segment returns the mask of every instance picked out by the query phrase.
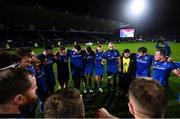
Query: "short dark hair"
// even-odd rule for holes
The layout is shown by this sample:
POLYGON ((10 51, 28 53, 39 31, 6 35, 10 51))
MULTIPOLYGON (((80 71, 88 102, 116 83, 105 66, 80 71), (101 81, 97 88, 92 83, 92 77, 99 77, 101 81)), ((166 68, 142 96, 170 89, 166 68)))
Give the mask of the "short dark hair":
POLYGON ((154 117, 158 118, 166 116, 165 115, 167 104, 167 100, 165 90, 162 86, 158 85, 160 84, 154 80, 149 80, 142 78, 134 80, 130 85, 129 90, 129 96, 132 96, 137 102, 144 111, 143 113, 148 116, 153 118, 154 117))
POLYGON ((22 59, 24 57, 32 57, 31 51, 32 53, 32 49, 28 48, 18 48, 16 51, 17 55, 22 59))
POLYGON ((87 49, 87 52, 91 52, 92 50, 93 49, 89 46, 85 49, 87 49))
POLYGON ((78 45, 76 45, 73 47, 79 51, 81 50, 81 46, 77 44, 78 45))
POLYGON ((165 57, 166 57, 166 53, 165 49, 161 48, 156 50, 157 51, 159 51, 162 56, 165 57))
POLYGON ((140 47, 139 49, 138 47, 138 52, 147 53, 147 48, 145 47, 140 47))
POLYGON ((49 118, 80 118, 84 112, 84 106, 83 102, 82 97, 77 89, 73 88, 66 88, 64 89, 58 90, 55 94, 51 96, 46 100, 44 110, 44 117, 49 118))
POLYGON ((130 50, 129 49, 125 49, 123 52, 124 53, 130 53, 130 50))
POLYGON ((65 48, 66 47, 62 46, 60 48, 61 51, 65 50, 65 48))
POLYGON ((7 69, 0 71, 0 104, 4 104, 11 100, 12 97, 18 94, 22 94, 26 92, 31 86, 32 85, 30 81, 29 80, 28 75, 32 75, 32 76, 34 75, 30 72, 25 70, 25 69, 20 68, 14 69, 16 68, 11 68, 7 69))

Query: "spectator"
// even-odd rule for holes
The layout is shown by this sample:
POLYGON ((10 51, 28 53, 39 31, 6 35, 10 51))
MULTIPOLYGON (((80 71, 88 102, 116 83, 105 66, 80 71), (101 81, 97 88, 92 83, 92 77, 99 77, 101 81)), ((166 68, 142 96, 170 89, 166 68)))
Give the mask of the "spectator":
MULTIPOLYGON (((156 82, 157 81, 144 79, 140 79, 138 80, 134 80, 131 84, 129 90, 129 101, 128 105, 130 113, 136 118, 161 118, 165 117, 165 114, 167 106, 167 100, 166 96, 165 89, 156 82)), ((101 118, 116 118, 107 111, 106 109, 102 108, 98 110, 95 116, 101 118)))
POLYGON ((156 48, 159 49, 164 49, 166 53, 166 56, 169 57, 171 53, 171 49, 169 44, 164 40, 166 39, 161 37, 160 39, 156 44, 156 48), (160 46, 160 42, 162 45, 163 46, 160 46))
POLYGON ((28 105, 33 104, 35 103, 37 99, 36 92, 37 87, 36 86, 36 81, 34 75, 30 72, 24 69, 22 69, 18 68, 18 69, 13 68, 9 68, 0 71, 0 117, 3 118, 19 118, 24 116, 20 114, 24 107, 25 107, 28 105))
POLYGON ((60 90, 59 90, 53 95, 48 98, 45 103, 44 112, 44 117, 47 118, 81 118, 85 117, 84 106, 83 100, 81 95, 77 89, 73 88, 65 88, 60 90))

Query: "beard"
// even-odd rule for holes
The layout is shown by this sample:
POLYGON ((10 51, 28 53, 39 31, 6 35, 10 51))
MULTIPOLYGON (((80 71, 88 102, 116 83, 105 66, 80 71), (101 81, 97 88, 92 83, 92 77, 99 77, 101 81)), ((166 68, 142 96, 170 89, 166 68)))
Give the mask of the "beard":
POLYGON ((24 112, 25 110, 25 112, 28 111, 32 110, 32 108, 34 108, 37 102, 37 95, 31 96, 33 95, 27 94, 25 94, 25 103, 24 104, 19 106, 19 110, 24 112))

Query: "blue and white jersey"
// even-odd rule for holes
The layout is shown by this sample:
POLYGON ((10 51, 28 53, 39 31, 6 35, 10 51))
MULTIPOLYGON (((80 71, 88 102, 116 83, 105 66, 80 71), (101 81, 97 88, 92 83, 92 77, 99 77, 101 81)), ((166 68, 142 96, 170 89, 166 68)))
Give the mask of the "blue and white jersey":
POLYGON ((86 53, 86 57, 85 70, 85 74, 92 74, 93 70, 94 65, 93 67, 94 63, 94 53, 86 53))
POLYGON ((118 73, 118 65, 117 67, 118 62, 117 59, 120 55, 119 51, 114 49, 115 50, 110 51, 112 50, 108 50, 104 53, 104 57, 107 61, 107 72, 118 73))
POLYGON ((36 70, 36 78, 38 89, 39 90, 41 90, 43 92, 48 92, 48 88, 46 82, 47 82, 46 79, 45 71, 43 65, 42 68, 41 66, 37 72, 36 70))
POLYGON ((75 68, 81 68, 82 70, 83 66, 83 56, 82 52, 81 52, 77 54, 75 51, 71 50, 70 51, 69 55, 70 53, 70 60, 71 66, 73 66, 75 68))
POLYGON ((25 68, 26 70, 31 72, 35 75, 36 75, 36 71, 34 66, 32 65, 30 66, 29 66, 25 68))
POLYGON ((150 70, 152 62, 153 62, 154 56, 150 55, 146 54, 148 55, 143 56, 139 56, 139 54, 136 54, 136 77, 145 76, 145 77, 149 77, 150 75, 150 70))
POLYGON ((175 62, 175 63, 178 69, 179 68, 180 70, 180 62, 175 62))
POLYGON ((59 54, 58 56, 57 54, 57 63, 56 61, 57 65, 57 71, 59 72, 63 72, 61 73, 66 72, 68 71, 68 59, 69 59, 68 55, 63 55, 59 54))
POLYGON ((103 66, 102 62, 104 58, 104 52, 99 52, 97 51, 95 55, 95 63, 94 67, 95 69, 95 75, 102 76, 104 72, 104 64, 103 66))
POLYGON ((154 61, 153 66, 152 77, 153 79, 158 81, 160 84, 161 85, 165 87, 169 86, 168 85, 168 79, 171 73, 171 71, 172 71, 177 68, 175 64, 171 62, 163 61, 164 62, 154 61))
POLYGON ((54 56, 52 55, 46 55, 45 58, 47 61, 47 65, 45 67, 45 72, 47 76, 50 80, 55 80, 53 66, 54 60, 54 56))

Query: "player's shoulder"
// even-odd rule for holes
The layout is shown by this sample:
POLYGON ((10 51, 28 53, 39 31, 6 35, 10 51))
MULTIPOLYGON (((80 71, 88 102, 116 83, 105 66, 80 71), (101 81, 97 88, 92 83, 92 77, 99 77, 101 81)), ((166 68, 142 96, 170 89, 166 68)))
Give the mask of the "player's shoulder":
POLYGON ((149 54, 146 55, 149 57, 155 57, 153 55, 149 54))
POLYGON ((104 50, 104 55, 108 55, 110 52, 110 50, 106 50, 105 52, 104 50))
POLYGON ((147 54, 148 59, 154 59, 154 56, 149 54, 147 54))
POLYGON ((153 60, 153 64, 156 65, 158 64, 158 61, 157 60, 153 60))
POLYGON ((119 53, 119 50, 115 49, 114 50, 114 51, 119 53))
POLYGON ((110 52, 109 48, 108 50, 105 50, 104 53, 109 53, 110 52))
POLYGON ((175 62, 172 62, 166 61, 167 63, 167 65, 172 66, 176 65, 175 62))

